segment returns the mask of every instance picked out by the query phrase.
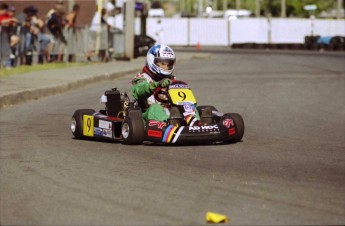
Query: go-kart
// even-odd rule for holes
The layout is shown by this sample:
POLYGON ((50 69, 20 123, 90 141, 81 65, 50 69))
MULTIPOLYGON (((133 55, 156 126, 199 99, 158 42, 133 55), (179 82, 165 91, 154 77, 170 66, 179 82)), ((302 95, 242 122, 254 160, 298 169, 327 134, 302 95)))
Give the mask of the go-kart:
POLYGON ((182 81, 175 80, 166 88, 157 88, 154 93, 155 98, 172 112, 168 120, 163 122, 160 121, 150 120, 145 124, 142 118, 142 110, 136 100, 132 101, 126 93, 121 93, 116 87, 103 93, 106 98, 105 109, 97 112, 92 109, 84 109, 76 110, 72 116, 71 129, 73 134, 76 139, 82 139, 90 137, 100 139, 119 141, 130 145, 141 144, 145 141, 149 142, 170 144, 199 143, 213 143, 217 142, 230 143, 241 141, 244 134, 244 122, 242 116, 236 113, 221 113, 213 106, 208 105, 204 106, 197 106, 197 102, 191 89, 188 84, 182 81), (201 118, 197 121, 197 113, 201 118), (194 123, 190 123, 193 118, 194 123))

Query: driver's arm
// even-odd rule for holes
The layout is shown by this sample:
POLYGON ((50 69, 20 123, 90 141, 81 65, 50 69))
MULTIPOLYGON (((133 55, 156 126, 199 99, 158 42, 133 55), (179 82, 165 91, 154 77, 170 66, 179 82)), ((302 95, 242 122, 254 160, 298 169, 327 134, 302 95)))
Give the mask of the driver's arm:
POLYGON ((141 99, 145 99, 152 95, 152 94, 154 90, 151 90, 150 87, 150 83, 148 83, 145 79, 141 79, 131 83, 134 85, 131 88, 131 93, 134 98, 134 99, 138 100, 141 99))
POLYGON ((137 100, 141 99, 142 98, 147 98, 151 96, 158 86, 159 87, 167 87, 171 82, 171 80, 166 78, 158 82, 154 81, 150 83, 148 83, 146 79, 141 78, 137 78, 132 81, 132 83, 133 85, 131 89, 131 93, 133 97, 137 100))

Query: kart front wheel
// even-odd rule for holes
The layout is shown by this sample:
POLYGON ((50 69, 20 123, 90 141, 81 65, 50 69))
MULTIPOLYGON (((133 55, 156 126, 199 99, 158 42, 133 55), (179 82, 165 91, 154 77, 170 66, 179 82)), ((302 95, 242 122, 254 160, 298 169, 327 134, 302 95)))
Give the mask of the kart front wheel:
POLYGON ((125 144, 132 145, 137 145, 142 143, 144 139, 144 124, 141 118, 142 117, 129 117, 127 116, 124 120, 122 124, 121 133, 122 133, 123 141, 125 144))
POLYGON ((72 117, 71 124, 71 129, 73 136, 77 139, 81 139, 84 137, 83 134, 83 115, 93 115, 95 112, 95 110, 91 109, 81 109, 75 111, 72 117))
POLYGON ((234 123, 234 129, 236 130, 229 130, 234 132, 233 133, 233 134, 230 131, 229 133, 230 138, 225 142, 238 142, 242 140, 244 133, 245 128, 244 123, 244 121, 241 115, 237 113, 227 113, 222 116, 222 120, 224 124, 224 120, 228 119, 232 119, 234 123))

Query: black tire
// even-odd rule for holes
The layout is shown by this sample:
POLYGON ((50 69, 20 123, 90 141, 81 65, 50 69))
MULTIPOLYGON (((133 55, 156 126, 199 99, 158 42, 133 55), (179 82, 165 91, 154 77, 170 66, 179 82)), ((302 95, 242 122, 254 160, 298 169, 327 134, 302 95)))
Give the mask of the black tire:
POLYGON ((121 130, 123 141, 124 144, 131 145, 135 145, 142 144, 142 143, 144 139, 144 124, 142 118, 137 116, 138 115, 135 115, 131 116, 127 116, 124 120, 122 124, 121 130))
POLYGON ((234 121, 236 129, 236 134, 233 136, 228 140, 225 142, 238 142, 242 140, 244 133, 245 128, 244 123, 244 121, 241 115, 237 113, 227 113, 222 116, 222 119, 226 118, 230 118, 234 121))
POLYGON ((83 115, 93 115, 95 112, 95 110, 91 109, 80 109, 75 111, 72 117, 71 128, 72 133, 76 139, 82 139, 84 138, 83 133, 83 115))

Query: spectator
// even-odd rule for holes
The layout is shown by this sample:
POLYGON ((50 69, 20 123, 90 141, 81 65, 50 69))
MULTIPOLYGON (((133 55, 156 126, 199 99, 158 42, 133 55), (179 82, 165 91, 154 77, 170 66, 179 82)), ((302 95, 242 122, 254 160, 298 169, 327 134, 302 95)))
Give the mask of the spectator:
POLYGON ((102 62, 106 62, 108 59, 106 55, 107 41, 107 33, 108 25, 106 21, 106 14, 107 12, 105 8, 102 8, 101 13, 101 15, 99 15, 98 11, 96 11, 92 20, 90 28, 90 33, 89 38, 90 36, 89 45, 89 50, 87 56, 87 60, 90 61, 96 50, 97 50, 99 54, 98 56, 99 58, 102 62))
POLYGON ((109 59, 112 59, 115 47, 115 43, 114 39, 115 37, 114 35, 116 31, 116 27, 115 13, 116 11, 114 2, 108 2, 106 8, 107 6, 107 16, 106 20, 108 27, 108 47, 107 45, 108 51, 108 55, 109 59))
POLYGON ((11 60, 7 60, 5 64, 6 67, 10 67, 14 66, 15 63, 14 58, 15 60, 16 51, 19 41, 20 40, 18 35, 17 34, 17 26, 19 21, 14 17, 15 12, 15 8, 13 6, 9 7, 6 3, 2 3, 0 6, 0 24, 2 27, 2 31, 6 34, 2 37, 6 37, 10 45, 9 44, 10 49, 9 54, 9 59, 11 60))
POLYGON ((26 64, 31 65, 32 63, 32 52, 36 49, 35 46, 35 40, 38 40, 39 46, 39 63, 43 63, 45 57, 48 62, 52 61, 51 60, 50 58, 49 49, 50 39, 48 35, 44 34, 44 24, 43 20, 38 18, 37 14, 38 12, 37 8, 33 6, 26 7, 23 12, 26 16, 25 23, 24 21, 25 35, 25 39, 24 50, 26 54, 26 64))
POLYGON ((63 33, 63 31, 65 24, 64 16, 65 12, 64 8, 63 1, 59 0, 57 1, 56 2, 55 7, 48 12, 46 16, 46 22, 48 30, 49 30, 53 37, 53 42, 52 40, 54 51, 53 49, 54 54, 52 58, 53 61, 61 62, 63 59, 63 55, 64 49, 67 44, 67 41, 63 33))
POLYGON ((66 15, 66 19, 65 32, 67 38, 67 42, 68 44, 67 49, 69 54, 68 59, 69 62, 74 62, 75 60, 76 47, 78 40, 77 32, 76 27, 76 23, 78 15, 80 10, 80 6, 78 4, 74 4, 73 7, 72 11, 66 15))

